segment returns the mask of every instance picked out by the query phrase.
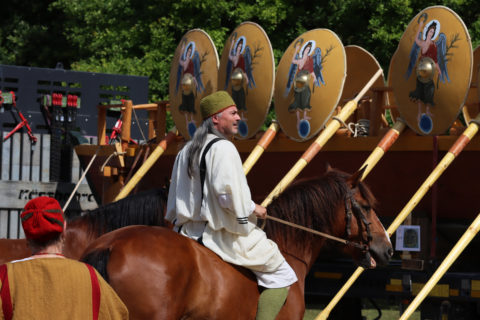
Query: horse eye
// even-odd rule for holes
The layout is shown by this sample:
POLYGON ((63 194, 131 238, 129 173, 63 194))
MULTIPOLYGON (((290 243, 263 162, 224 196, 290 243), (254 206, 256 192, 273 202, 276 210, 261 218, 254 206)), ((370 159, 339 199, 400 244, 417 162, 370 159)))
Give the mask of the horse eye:
POLYGON ((363 211, 364 209, 367 213, 368 212, 372 209, 371 206, 367 205, 363 206, 362 205, 363 211))

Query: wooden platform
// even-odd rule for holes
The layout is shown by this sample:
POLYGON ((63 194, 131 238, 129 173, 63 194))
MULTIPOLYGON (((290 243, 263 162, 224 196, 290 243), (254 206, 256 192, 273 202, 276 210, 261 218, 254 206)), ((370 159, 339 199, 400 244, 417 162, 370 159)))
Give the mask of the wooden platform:
MULTIPOLYGON (((428 136, 418 136, 407 129, 365 180, 379 201, 378 212, 380 216, 392 217, 397 215, 431 172, 435 165, 435 161, 439 161, 456 140, 458 136, 440 136, 436 138, 428 136)), ((441 177, 434 188, 428 193, 415 210, 430 214, 436 205, 439 217, 463 218, 468 219, 475 217, 480 209, 475 201, 478 196, 477 182, 480 174, 477 168, 480 155, 480 138, 476 137, 466 148, 441 177), (436 197, 436 204, 431 203, 436 197)), ((311 142, 295 142, 285 137, 280 133, 247 176, 255 201, 262 202, 270 192, 309 146, 311 142)), ((307 167, 303 171, 298 178, 308 177, 323 174, 326 163, 345 171, 350 172, 358 170, 382 137, 362 137, 354 138, 342 136, 334 136, 307 167)), ((98 169, 114 150, 112 146, 102 146, 102 149, 87 177, 91 188, 99 203, 109 203, 118 192, 123 182, 118 176, 104 177, 98 169)), ((174 144, 170 145, 164 154, 139 184, 136 191, 168 185, 175 156, 183 144, 183 140, 177 140, 174 144)), ((94 145, 76 146, 76 152, 83 168, 87 164, 98 147, 94 145)), ((256 139, 234 141, 244 160, 257 143, 256 139)), ((134 158, 126 156, 126 168, 130 167, 134 158)))

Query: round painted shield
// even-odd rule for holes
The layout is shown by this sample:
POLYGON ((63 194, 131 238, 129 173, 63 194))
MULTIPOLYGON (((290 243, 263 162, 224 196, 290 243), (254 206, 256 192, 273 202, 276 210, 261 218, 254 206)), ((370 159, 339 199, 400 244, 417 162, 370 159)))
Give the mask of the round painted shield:
MULTIPOLYGON (((381 67, 380 65, 373 55, 363 48, 355 45, 345 46, 345 50, 347 63, 347 74, 340 101, 340 104, 344 104, 349 101, 354 99, 356 96, 364 87, 368 82, 381 67)), ((383 74, 375 82, 372 87, 381 87, 385 85, 385 82, 383 74)), ((370 89, 366 94, 367 96, 372 97, 374 92, 370 89)))
MULTIPOLYGON (((339 104, 342 105, 346 104, 348 101, 353 100, 368 82, 381 67, 380 65, 373 55, 363 48, 355 45, 345 46, 345 50, 347 63, 347 74, 341 97, 339 104)), ((359 105, 357 112, 357 119, 369 119, 370 117, 369 110, 366 110, 359 105)), ((385 87, 385 80, 383 74, 374 82, 373 87, 385 87)), ((373 98, 373 92, 371 89, 366 92, 366 97, 373 98)))
POLYGON ((393 88, 394 96, 399 112, 410 128, 420 134, 440 135, 445 133, 456 119, 465 101, 470 85, 473 61, 473 57, 470 38, 468 31, 463 22, 451 9, 441 6, 435 6, 424 9, 410 22, 402 37, 390 64, 389 77, 389 83, 393 88))
POLYGON ((344 48, 338 36, 328 29, 314 29, 303 34, 293 41, 285 52, 279 64, 276 76, 274 101, 277 119, 282 130, 292 139, 298 141, 303 141, 311 138, 321 130, 337 106, 343 89, 346 75, 346 56, 344 48))
POLYGON ((217 90, 218 56, 215 46, 207 33, 199 29, 194 29, 187 32, 182 38, 175 52, 171 65, 169 85, 170 108, 172 117, 179 132, 187 139, 191 138, 203 120, 200 113, 199 104, 201 99, 217 90))
POLYGON ((272 47, 267 35, 263 29, 257 24, 252 22, 244 22, 239 25, 227 39, 221 56, 221 60, 218 75, 218 89, 228 91, 231 95, 237 106, 241 120, 239 123, 239 131, 235 138, 244 139, 252 137, 264 123, 271 101, 273 93, 274 75, 275 66, 272 47))

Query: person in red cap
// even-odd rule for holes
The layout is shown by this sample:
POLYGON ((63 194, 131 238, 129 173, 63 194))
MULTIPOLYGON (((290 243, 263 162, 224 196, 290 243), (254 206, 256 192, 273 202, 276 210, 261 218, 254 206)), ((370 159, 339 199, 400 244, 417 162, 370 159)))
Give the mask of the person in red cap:
POLYGON ((74 260, 65 258, 62 254, 63 241, 66 224, 62 209, 55 199, 47 197, 38 197, 28 202, 20 216, 22 224, 28 245, 32 252, 32 256, 24 259, 10 262, 0 266, 0 319, 72 319, 128 319, 128 310, 118 296, 103 278, 90 265, 74 260))
POLYGON ((276 243, 267 238, 265 232, 256 226, 256 217, 265 218, 267 209, 253 202, 239 154, 234 144, 230 141, 237 132, 240 118, 237 107, 229 94, 225 91, 219 91, 201 99, 200 106, 203 122, 197 129, 192 139, 178 154, 173 168, 167 206, 166 219, 174 224, 174 230, 185 236, 201 242, 227 262, 248 268, 256 275, 258 285, 264 288, 260 296, 256 320, 274 320, 286 300, 289 286, 298 280, 295 273, 282 255, 276 243))

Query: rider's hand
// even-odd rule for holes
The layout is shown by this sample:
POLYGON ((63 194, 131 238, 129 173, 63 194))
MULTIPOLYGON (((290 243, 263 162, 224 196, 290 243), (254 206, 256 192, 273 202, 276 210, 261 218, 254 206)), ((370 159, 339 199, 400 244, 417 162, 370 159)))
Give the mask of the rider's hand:
POLYGON ((255 204, 255 208, 254 213, 255 214, 257 218, 265 219, 267 215, 267 211, 265 207, 261 206, 262 205, 255 204))

